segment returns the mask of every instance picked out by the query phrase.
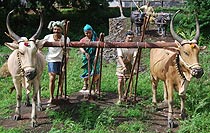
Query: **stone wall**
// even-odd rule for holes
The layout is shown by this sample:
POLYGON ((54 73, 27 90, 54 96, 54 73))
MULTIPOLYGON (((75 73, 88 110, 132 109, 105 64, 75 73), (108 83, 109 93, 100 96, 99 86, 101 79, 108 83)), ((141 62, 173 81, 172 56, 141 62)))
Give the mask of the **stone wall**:
MULTIPOLYGON (((129 25, 130 19, 128 18, 123 18, 120 17, 116 18, 110 18, 109 21, 109 35, 107 36, 105 36, 104 40, 110 42, 119 42, 124 41, 125 37, 125 34, 128 29, 130 29, 129 25)), ((103 56, 104 60, 108 62, 108 63, 113 62, 115 62, 117 57, 116 50, 116 48, 104 48, 103 56)))

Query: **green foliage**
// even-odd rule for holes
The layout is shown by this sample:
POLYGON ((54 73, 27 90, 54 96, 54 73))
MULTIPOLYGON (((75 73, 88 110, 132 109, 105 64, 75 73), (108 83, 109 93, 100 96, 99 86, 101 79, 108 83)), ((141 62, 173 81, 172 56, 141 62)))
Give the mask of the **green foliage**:
POLYGON ((132 122, 125 122, 120 125, 116 128, 116 132, 119 133, 125 132, 134 133, 138 132, 141 133, 147 133, 148 131, 148 130, 142 122, 138 121, 134 121, 132 122))
POLYGON ((80 0, 79 2, 77 1, 72 1, 72 6, 81 10, 93 10, 91 11, 101 8, 107 8, 108 6, 108 2, 105 0, 96 0, 98 1, 94 0, 80 0))
POLYGON ((83 103, 82 103, 79 110, 78 109, 79 113, 78 111, 79 115, 79 122, 83 124, 85 130, 86 129, 90 129, 94 128, 94 125, 95 121, 98 117, 101 111, 100 110, 95 104, 88 104, 85 102, 83 103))
POLYGON ((181 127, 178 132, 179 133, 190 133, 188 132, 193 133, 206 133, 210 131, 210 127, 208 126, 210 123, 209 118, 210 120, 210 113, 208 112, 204 112, 201 114, 199 113, 194 115, 191 119, 185 121, 181 121, 182 126, 181 127))
POLYGON ((209 12, 210 5, 210 1, 208 0, 201 0, 203 1, 197 0, 187 0, 187 5, 189 13, 193 14, 195 12, 198 16, 199 22, 200 24, 201 34, 206 37, 204 38, 208 38, 210 37, 209 34, 210 36, 210 31, 208 30, 210 26, 210 10, 209 12))
MULTIPOLYGON (((101 32, 105 33, 105 35, 108 35, 109 29, 109 18, 116 17, 120 16, 119 15, 119 10, 118 8, 112 9, 106 8, 108 9, 101 9, 101 8, 96 11, 86 10, 82 10, 72 9, 71 7, 71 11, 68 7, 68 11, 66 8, 66 10, 62 9, 62 11, 65 10, 61 13, 60 11, 56 10, 49 12, 49 10, 43 10, 44 19, 44 23, 41 35, 40 35, 39 39, 42 39, 45 35, 50 33, 50 32, 47 28, 49 22, 54 20, 63 20, 65 19, 70 21, 68 36, 73 40, 79 40, 84 36, 83 29, 83 28, 87 23, 91 25, 98 34, 101 32)), ((38 27, 39 23, 39 16, 37 15, 19 14, 15 13, 11 16, 10 20, 10 24, 12 29, 17 35, 22 36, 31 37, 36 31, 38 27), (35 27, 31 28, 31 26, 32 25, 35 27)), ((0 24, 1 27, 0 32, 0 36, 2 36, 2 39, 0 40, 0 44, 1 46, 4 42, 8 42, 12 40, 11 39, 3 33, 7 31, 6 27, 5 22, 3 23, 0 24)), ((1 11, 0 16, 1 20, 7 20, 6 19, 6 16, 8 12, 0 8, 1 11)))
POLYGON ((19 128, 13 129, 14 128, 10 129, 6 129, 0 126, 0 132, 3 133, 12 133, 23 132, 23 129, 19 128))
POLYGON ((121 108, 117 107, 112 106, 114 107, 108 107, 103 110, 103 111, 98 117, 96 121, 96 127, 99 127, 103 125, 104 126, 111 126, 113 125, 115 121, 114 117, 117 117, 119 114, 120 116, 121 108))

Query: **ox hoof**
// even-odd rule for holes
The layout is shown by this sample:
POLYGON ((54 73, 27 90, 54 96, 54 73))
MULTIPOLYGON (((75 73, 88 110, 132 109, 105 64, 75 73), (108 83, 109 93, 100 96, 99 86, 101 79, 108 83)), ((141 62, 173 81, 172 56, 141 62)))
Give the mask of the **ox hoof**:
POLYGON ((174 127, 174 123, 171 119, 169 122, 168 120, 168 126, 169 128, 173 128, 174 127))
POLYGON ((31 122, 31 127, 33 128, 38 126, 37 122, 31 122))
POLYGON ((186 115, 188 114, 183 113, 182 115, 181 113, 181 118, 182 120, 186 120, 188 116, 186 115))
POLYGON ((29 102, 26 102, 24 103, 26 107, 29 107, 33 105, 29 102))
POLYGON ((14 115, 12 119, 16 121, 21 119, 21 115, 16 115, 18 114, 14 115))
POLYGON ((168 128, 176 128, 178 125, 173 122, 173 120, 168 120, 168 128))

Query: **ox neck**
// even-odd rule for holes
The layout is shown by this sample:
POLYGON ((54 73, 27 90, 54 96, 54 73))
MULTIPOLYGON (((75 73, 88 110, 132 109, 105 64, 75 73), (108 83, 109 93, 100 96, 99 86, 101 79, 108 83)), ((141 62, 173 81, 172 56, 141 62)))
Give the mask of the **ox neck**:
POLYGON ((185 76, 184 75, 183 71, 181 70, 180 61, 179 55, 180 56, 179 54, 176 54, 176 58, 175 59, 176 65, 175 65, 178 72, 178 73, 183 81, 181 84, 183 84, 181 86, 185 85, 185 84, 187 80, 185 76))
POLYGON ((178 73, 183 80, 186 80, 186 77, 184 75, 182 70, 181 69, 180 61, 179 54, 176 54, 175 63, 176 61, 176 68, 178 72, 178 73))

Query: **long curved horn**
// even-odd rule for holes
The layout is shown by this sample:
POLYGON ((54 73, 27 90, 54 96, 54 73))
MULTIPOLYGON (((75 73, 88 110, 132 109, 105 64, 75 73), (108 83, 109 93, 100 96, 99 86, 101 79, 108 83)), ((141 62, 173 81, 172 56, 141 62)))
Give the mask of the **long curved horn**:
POLYGON ((20 37, 12 31, 12 30, 9 24, 10 22, 9 23, 10 14, 13 13, 14 10, 13 10, 9 12, 7 16, 6 23, 7 28, 9 33, 11 37, 15 39, 17 42, 20 38, 20 37))
POLYGON ((41 32, 43 25, 43 15, 44 14, 40 13, 40 22, 38 30, 36 32, 29 40, 35 40, 37 37, 38 39, 38 37, 41 33, 41 32))
POLYGON ((196 18, 196 34, 194 38, 197 42, 198 41, 200 34, 200 30, 199 23, 197 17, 196 18))
POLYGON ((181 10, 178 10, 174 15, 171 20, 170 25, 170 30, 172 37, 180 43, 184 40, 183 39, 175 33, 173 25, 173 22, 175 17, 179 12, 181 10))

